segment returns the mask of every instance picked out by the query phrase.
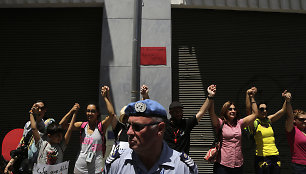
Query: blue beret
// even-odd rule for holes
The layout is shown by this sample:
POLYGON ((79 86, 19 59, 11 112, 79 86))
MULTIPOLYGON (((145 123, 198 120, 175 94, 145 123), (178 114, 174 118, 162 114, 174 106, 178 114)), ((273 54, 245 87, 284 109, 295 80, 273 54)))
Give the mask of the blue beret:
POLYGON ((136 116, 153 117, 159 117, 165 119, 167 119, 167 113, 163 106, 154 100, 146 99, 147 100, 143 100, 135 102, 128 104, 125 110, 125 114, 129 116, 136 116))

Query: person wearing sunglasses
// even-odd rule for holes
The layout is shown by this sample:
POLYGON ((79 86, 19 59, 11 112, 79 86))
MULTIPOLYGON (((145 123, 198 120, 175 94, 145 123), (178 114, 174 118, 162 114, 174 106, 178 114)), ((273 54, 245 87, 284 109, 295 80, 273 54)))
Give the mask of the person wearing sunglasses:
POLYGON ((306 172, 306 112, 302 110, 296 108, 293 112, 292 110, 292 106, 288 104, 287 108, 287 112, 288 116, 286 120, 285 127, 287 135, 288 142, 290 147, 291 155, 291 159, 292 173, 297 174, 305 174, 306 172))
MULTIPOLYGON (((252 114, 248 115, 242 119, 238 119, 237 111, 236 107, 234 103, 230 101, 225 102, 222 108, 221 107, 220 118, 215 114, 214 105, 214 101, 212 100, 209 110, 209 112, 213 128, 217 131, 222 131, 221 138, 221 149, 218 155, 217 160, 214 164, 214 170, 213 168, 215 174, 239 174, 243 173, 242 167, 243 163, 242 144, 242 129, 243 129, 253 123, 256 118, 258 114, 258 111, 254 96, 255 90, 257 88, 253 88, 249 94, 251 101, 252 110, 254 111, 252 114), (220 130, 222 124, 222 130, 220 130)), ((213 99, 216 92, 216 85, 212 85, 207 88, 208 96, 213 99)))
MULTIPOLYGON (((14 164, 17 160, 17 158, 11 158, 6 167, 4 171, 4 173, 12 173, 12 169, 14 173, 19 173, 20 171, 21 173, 20 169, 24 171, 21 171, 24 173, 32 173, 32 169, 35 162, 36 163, 38 155, 38 151, 35 145, 35 141, 32 137, 32 132, 31 123, 29 120, 25 125, 23 135, 17 148, 21 146, 21 145, 25 143, 24 141, 27 137, 31 137, 29 141, 30 142, 28 146, 28 159, 21 161, 26 164, 26 168, 20 168, 20 163, 18 164, 14 164)), ((37 108, 35 114, 34 113, 34 118, 36 122, 36 125, 40 135, 41 135, 43 140, 46 140, 47 138, 46 134, 45 134, 47 126, 53 122, 55 122, 54 118, 49 118, 45 120, 44 119, 47 108, 44 101, 40 100, 38 100, 33 104, 32 108, 37 108)))
MULTIPOLYGON (((102 168, 104 153, 105 155, 106 143, 105 134, 106 130, 111 123, 114 116, 114 111, 108 108, 109 114, 105 119, 101 121, 99 120, 100 116, 100 110, 98 104, 88 104, 86 108, 86 112, 87 122, 75 122, 71 130, 80 131, 81 147, 80 151, 77 158, 74 169, 74 174, 84 174, 88 173, 91 174, 98 173, 98 174, 102 173, 102 168)), ((109 93, 109 87, 104 85, 101 89, 101 94, 103 98, 106 103, 106 106, 110 106, 109 93)), ((63 128, 67 128, 68 124, 68 121, 72 114, 68 114, 63 117, 60 123, 63 127, 63 128)))
MULTIPOLYGON (((258 116, 254 123, 250 125, 250 131, 255 141, 256 146, 255 167, 256 174, 279 174, 280 172, 281 160, 280 162, 279 152, 275 144, 274 132, 272 128, 271 123, 272 123, 280 119, 286 112, 286 107, 290 101, 291 94, 285 90, 282 94, 285 100, 283 105, 281 109, 272 115, 268 115, 267 108, 267 104, 263 103, 259 103, 258 106, 259 111, 258 116)), ((254 88, 250 88, 252 89, 247 90, 246 97, 246 113, 249 114, 252 112, 251 107, 251 102, 249 96, 253 94, 254 96, 258 90, 251 90, 254 88)))
POLYGON ((106 174, 129 174, 152 173, 175 174, 181 174, 198 173, 197 167, 187 154, 179 152, 170 148, 163 140, 163 136, 166 128, 165 120, 167 119, 167 113, 163 106, 157 102, 149 99, 146 99, 128 104, 125 110, 125 114, 129 116, 128 121, 128 129, 127 133, 128 137, 129 147, 123 154, 115 153, 111 157, 106 160, 104 172, 106 174))

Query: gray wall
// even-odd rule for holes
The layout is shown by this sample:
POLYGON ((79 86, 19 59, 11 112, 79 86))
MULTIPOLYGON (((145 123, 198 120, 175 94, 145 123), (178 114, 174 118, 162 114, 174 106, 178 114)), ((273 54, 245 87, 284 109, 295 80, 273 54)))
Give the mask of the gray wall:
MULTIPOLYGON (((121 108, 131 102, 132 57, 133 41, 133 24, 134 0, 105 0, 103 15, 102 40, 100 74, 100 85, 108 85, 111 89, 111 99, 115 109, 115 113, 119 116, 121 108)), ((159 66, 140 66, 140 85, 145 84, 149 87, 149 92, 150 98, 159 102, 168 110, 168 106, 171 102, 171 95, 172 91, 171 82, 171 7, 170 0, 144 0, 142 8, 142 20, 141 47, 166 47, 167 61, 167 65, 159 66)), ((107 154, 110 150, 113 143, 113 139, 108 139, 107 144, 107 154)), ((100 98, 102 113, 106 115, 104 103, 102 98, 100 98)), ((106 133, 111 133, 111 126, 106 133)))
MULTIPOLYGON (((131 101, 131 83, 133 31, 134 0, 105 0, 103 19, 101 59, 100 76, 101 84, 110 86, 111 90, 112 101, 115 108, 115 112, 119 115, 120 109, 131 101)), ((151 99, 156 100, 162 104, 167 109, 171 101, 171 7, 170 0, 144 0, 142 10, 142 24, 141 47, 166 47, 167 53, 167 65, 159 66, 140 66, 140 85, 145 84, 149 87, 149 92, 151 99)))

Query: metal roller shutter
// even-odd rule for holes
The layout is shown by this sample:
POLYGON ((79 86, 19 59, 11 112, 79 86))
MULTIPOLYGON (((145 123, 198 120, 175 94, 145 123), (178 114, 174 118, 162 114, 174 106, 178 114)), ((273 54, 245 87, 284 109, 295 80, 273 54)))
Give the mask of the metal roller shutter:
MULTIPOLYGON (((259 90, 256 96, 257 102, 264 100, 268 102, 269 114, 274 113, 281 109, 283 102, 281 94, 285 88, 293 93, 293 108, 300 108, 305 110, 304 101, 306 94, 303 90, 306 84, 304 70, 306 50, 306 37, 305 32, 306 26, 304 14, 257 12, 190 9, 172 9, 172 58, 173 100, 180 100, 184 106, 184 117, 191 117, 195 115, 205 100, 207 87, 211 84, 217 84, 217 95, 215 99, 215 109, 218 114, 224 102, 230 100, 235 102, 242 119, 245 115, 245 91, 254 84, 259 90)), ((213 140, 213 135, 209 116, 205 115, 198 126, 192 131, 191 148, 190 155, 198 165, 200 173, 212 173, 212 166, 204 161, 203 157, 213 140)), ((284 129, 285 115, 273 125, 276 143, 279 150, 282 163, 282 173, 290 173, 290 154, 284 129)), ((254 157, 254 149, 248 140, 243 139, 243 147, 245 163, 244 168, 244 173, 254 173, 253 161, 254 157)))
MULTIPOLYGON (((6 133, 15 128, 22 128, 29 119, 28 112, 31 106, 37 99, 41 99, 46 102, 48 109, 46 116, 54 118, 57 122, 70 110, 76 101, 81 105, 81 109, 76 120, 81 121, 86 120, 85 111, 85 107, 88 101, 94 101, 98 103, 99 74, 101 45, 102 21, 103 8, 25 8, 21 9, 9 8, 0 10, 0 91, 1 101, 0 106, 1 114, 0 118, 1 130, 1 142, 6 133)), ((70 171, 72 174, 74 165, 79 148, 79 132, 74 132, 68 147, 65 153, 65 160, 70 160, 70 171)))

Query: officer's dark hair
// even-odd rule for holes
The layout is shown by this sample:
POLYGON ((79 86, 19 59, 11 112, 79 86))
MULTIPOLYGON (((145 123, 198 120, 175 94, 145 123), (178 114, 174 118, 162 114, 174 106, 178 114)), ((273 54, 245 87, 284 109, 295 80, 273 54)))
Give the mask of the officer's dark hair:
POLYGON ((62 129, 62 128, 58 123, 54 122, 52 122, 52 123, 48 125, 47 130, 47 134, 54 135, 58 133, 64 134, 64 129, 62 129))

